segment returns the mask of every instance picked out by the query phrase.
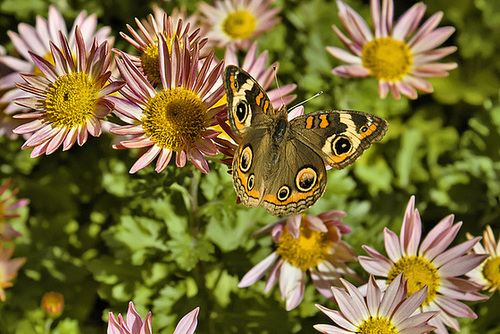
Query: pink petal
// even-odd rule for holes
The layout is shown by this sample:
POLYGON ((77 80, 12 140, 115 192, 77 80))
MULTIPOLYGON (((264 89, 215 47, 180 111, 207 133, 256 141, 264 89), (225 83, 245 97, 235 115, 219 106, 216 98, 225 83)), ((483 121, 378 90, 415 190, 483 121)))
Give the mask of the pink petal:
POLYGON ((389 257, 393 262, 397 262, 402 256, 402 250, 400 246, 400 242, 398 236, 393 232, 387 228, 384 228, 384 242, 386 251, 389 257))
POLYGON ((305 273, 300 269, 292 265, 285 261, 281 267, 280 274, 280 279, 279 283, 281 295, 286 302, 286 310, 288 311, 293 309, 299 305, 303 298, 305 285, 305 273))
POLYGON ((278 259, 278 260, 273 267, 272 267, 266 280, 265 291, 264 289, 265 293, 268 293, 274 285, 278 279, 279 278, 279 274, 281 270, 281 266, 282 266, 284 262, 282 259, 278 259))
POLYGON ((362 64, 362 62, 361 58, 340 48, 332 46, 327 46, 326 48, 329 53, 338 59, 344 62, 351 64, 362 64))
POLYGON ((418 26, 426 10, 426 6, 421 2, 414 5, 401 16, 396 23, 392 31, 392 37, 399 40, 404 41, 411 35, 418 26))
POLYGON ((384 261, 382 261, 365 256, 359 256, 358 259, 362 267, 369 273, 376 276, 387 276, 391 269, 392 269, 392 265, 384 261))
POLYGON ((134 174, 134 173, 150 164, 160 152, 161 148, 155 145, 153 145, 150 149, 139 158, 130 169, 129 173, 134 174))
POLYGON ((480 265, 488 256, 479 254, 468 254, 470 255, 465 255, 461 257, 458 257, 448 262, 442 266, 439 270, 439 274, 443 276, 459 276, 464 274, 470 271, 480 265))
POLYGON ((419 256, 424 256, 431 260, 436 256, 445 250, 453 241, 457 234, 462 224, 460 222, 454 225, 453 226, 454 215, 449 215, 441 220, 427 235, 422 242, 419 251, 419 256))
POLYGON ((127 328, 128 326, 131 331, 131 333, 139 333, 140 330, 143 324, 142 318, 141 317, 138 313, 133 302, 129 302, 129 305, 128 310, 126 315, 127 319, 126 324, 127 322, 127 328))
POLYGON ((300 232, 300 225, 302 220, 302 216, 300 215, 294 215, 289 217, 286 221, 286 227, 288 232, 294 239, 298 239, 300 232))
POLYGON ((455 31, 455 27, 442 27, 435 30, 423 37, 417 41, 413 45, 409 44, 412 54, 416 54, 430 50, 441 44, 449 38, 455 31))
POLYGON ((333 321, 340 326, 351 331, 348 333, 352 333, 355 332, 358 328, 359 327, 355 326, 345 318, 341 312, 335 310, 331 310, 327 308, 317 304, 315 306, 324 313, 333 321))
POLYGON ((193 334, 197 326, 197 318, 199 311, 199 306, 192 311, 183 317, 178 324, 173 334, 193 334))
POLYGON ((316 216, 311 215, 307 215, 306 218, 307 226, 312 230, 319 231, 324 233, 328 232, 328 229, 322 219, 316 216))
POLYGON ((322 324, 318 324, 313 326, 317 331, 328 334, 351 334, 354 332, 346 330, 330 325, 322 324))
POLYGON ((371 71, 365 68, 360 65, 342 65, 333 69, 332 72, 335 76, 336 75, 343 77, 367 77, 371 75, 371 71))
POLYGON ((161 172, 166 168, 170 161, 172 156, 173 156, 173 151, 163 148, 160 152, 160 154, 157 161, 155 170, 159 173, 161 172))
POLYGON ((204 156, 203 155, 198 149, 194 148, 188 152, 188 157, 196 168, 203 172, 203 173, 208 174, 209 172, 209 168, 208 163, 204 156))
POLYGON ((337 303, 341 312, 346 319, 355 326, 358 327, 363 320, 362 314, 368 312, 365 304, 357 304, 348 293, 336 287, 332 287, 333 292, 335 300, 337 303), (367 311, 360 311, 364 309, 367 311))
POLYGON ((442 295, 440 295, 434 299, 435 303, 444 311, 456 317, 463 317, 468 318, 477 319, 477 315, 465 304, 447 297, 442 295))
POLYGON ((366 302, 368 310, 370 314, 370 315, 374 315, 378 314, 378 309, 379 311, 380 304, 382 297, 382 292, 378 286, 373 276, 371 274, 367 285, 365 285, 367 288, 366 292, 361 290, 359 291, 365 295, 366 295, 366 302))
POLYGON ((275 252, 274 252, 261 261, 248 272, 242 279, 238 285, 239 288, 244 288, 249 286, 253 284, 261 278, 273 265, 280 256, 275 252))

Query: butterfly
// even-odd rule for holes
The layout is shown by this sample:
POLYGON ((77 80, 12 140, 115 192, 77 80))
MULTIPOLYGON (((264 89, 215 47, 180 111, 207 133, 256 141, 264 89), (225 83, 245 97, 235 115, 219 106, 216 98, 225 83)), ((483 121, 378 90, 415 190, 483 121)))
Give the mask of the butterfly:
POLYGON ((227 95, 229 125, 236 136, 241 140, 233 158, 232 169, 233 185, 242 203, 248 207, 263 206, 271 215, 285 215, 299 213, 314 205, 323 194, 327 184, 327 176, 325 163, 337 169, 341 169, 351 164, 373 143, 381 140, 388 128, 388 122, 378 116, 357 111, 334 110, 313 112, 288 120, 288 114, 285 108, 275 111, 265 91, 251 75, 237 66, 230 65, 225 69, 224 84, 227 95))

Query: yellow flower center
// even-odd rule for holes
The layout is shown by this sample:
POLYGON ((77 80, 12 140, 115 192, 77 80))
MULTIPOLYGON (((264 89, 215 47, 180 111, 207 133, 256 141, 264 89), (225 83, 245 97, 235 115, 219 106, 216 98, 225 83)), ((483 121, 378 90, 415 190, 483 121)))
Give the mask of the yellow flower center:
POLYGON ((500 257, 494 257, 496 258, 491 258, 487 259, 484 266, 483 265, 482 273, 485 279, 493 286, 500 286, 500 257))
POLYGON ((363 320, 362 324, 358 328, 356 333, 361 334, 396 334, 400 332, 394 327, 389 319, 382 317, 373 317, 371 316, 367 319, 363 320))
POLYGON ((376 77, 378 80, 391 81, 391 82, 400 80, 411 71, 412 59, 412 55, 409 46, 404 42, 392 38, 392 37, 376 38, 364 46, 362 53, 362 58, 363 66, 370 70, 372 76, 376 77))
MULTIPOLYGON (((290 235, 285 227, 282 235, 278 243, 277 253, 286 261, 292 265, 304 271, 310 268, 316 267, 320 263, 325 260, 326 256, 332 245, 332 241, 328 239, 328 235, 329 234, 311 230, 301 223, 299 236, 296 240, 290 235)), ((304 221, 304 215, 302 219, 304 221)))
POLYGON ((147 78, 150 83, 155 86, 161 82, 160 72, 159 67, 159 54, 158 45, 155 43, 149 44, 144 52, 141 57, 141 62, 143 71, 147 78))
POLYGON ((257 22, 255 16, 251 13, 245 10, 240 10, 229 14, 225 19, 222 24, 222 28, 225 33, 233 39, 246 39, 251 37, 255 30, 257 22))
POLYGON ((54 126, 62 128, 72 128, 86 124, 87 121, 94 112, 100 88, 88 75, 82 72, 76 72, 61 76, 49 87, 45 101, 46 105, 46 114, 49 122, 53 123, 54 126))
MULTIPOLYGON (((143 71, 147 78, 150 83, 154 86, 158 85, 161 81, 159 60, 159 56, 158 39, 156 39, 154 43, 148 45, 141 55, 141 64, 143 71)), ((170 37, 165 34, 162 35, 165 37, 166 44, 170 55, 171 55, 174 36, 170 37)), ((183 40, 180 38, 179 44, 181 51, 183 47, 183 40)))
POLYGON ((182 88, 163 90, 150 100, 143 112, 142 125, 146 135, 160 147, 175 151, 180 151, 185 148, 186 144, 194 142, 201 137, 201 133, 206 127, 206 108, 202 102, 201 98, 193 92, 182 88))
POLYGON ((417 256, 413 256, 409 257, 405 256, 396 263, 389 273, 387 284, 391 283, 400 273, 404 271, 404 278, 408 280, 408 296, 410 296, 422 289, 427 285, 428 287, 428 291, 427 296, 422 305, 423 306, 427 305, 434 300, 437 294, 437 290, 439 286, 439 276, 436 267, 430 262, 424 258, 417 256))

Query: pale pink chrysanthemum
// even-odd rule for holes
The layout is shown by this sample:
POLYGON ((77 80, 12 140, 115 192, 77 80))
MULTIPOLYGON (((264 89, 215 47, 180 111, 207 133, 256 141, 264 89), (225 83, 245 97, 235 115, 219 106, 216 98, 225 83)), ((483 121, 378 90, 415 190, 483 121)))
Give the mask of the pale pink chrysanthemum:
POLYGON ((220 102, 224 94, 224 87, 216 82, 223 72, 223 62, 219 62, 215 67, 210 66, 214 60, 213 52, 209 54, 201 66, 199 59, 199 43, 190 42, 187 35, 181 41, 175 36, 170 49, 164 37, 160 34, 159 51, 160 73, 162 90, 158 91, 152 86, 127 55, 122 53, 122 59, 117 60, 118 68, 127 84, 120 92, 126 98, 112 97, 118 112, 133 120, 134 124, 113 128, 111 132, 118 135, 132 135, 137 136, 130 140, 125 140, 113 147, 118 149, 131 148, 149 148, 132 166, 130 173, 134 173, 150 164, 157 156, 156 171, 161 172, 166 168, 174 153, 177 167, 183 167, 189 159, 200 171, 209 173, 209 166, 204 155, 216 155, 219 151, 212 140, 221 133, 209 128, 217 123, 216 118, 223 116, 227 108, 226 104, 220 102), (188 45, 192 43, 193 48, 184 48, 180 45, 188 45))
MULTIPOLYGON (((107 334, 152 334, 152 315, 149 311, 144 320, 142 318, 138 313, 132 301, 130 302, 127 314, 126 321, 120 313, 117 318, 116 318, 112 312, 109 313, 109 318, 108 323, 107 334)), ((176 328, 173 334, 193 334, 197 326, 197 317, 199 312, 199 308, 196 308, 181 319, 176 328)))
MULTIPOLYGON (((472 250, 476 254, 485 254, 489 256, 483 263, 466 274, 470 279, 483 287, 483 289, 487 289, 490 293, 500 289, 500 237, 498 244, 496 241, 492 230, 490 226, 487 226, 484 232, 484 239, 483 237, 484 247, 481 243, 477 243, 472 250)), ((467 232, 467 239, 473 239, 474 237, 467 232)))
POLYGON ((76 41, 76 59, 74 59, 68 41, 64 35, 60 33, 61 49, 51 42, 51 52, 55 65, 38 55, 31 53, 34 62, 40 70, 43 75, 25 74, 20 74, 27 84, 16 83, 19 88, 32 94, 32 97, 18 98, 15 102, 33 110, 29 112, 15 115, 17 118, 33 120, 18 127, 13 131, 18 134, 32 134, 21 148, 34 148, 30 157, 36 157, 42 154, 51 154, 62 145, 64 150, 68 150, 76 142, 81 146, 87 141, 88 133, 97 138, 102 132, 101 119, 108 115, 114 107, 109 100, 109 95, 120 89, 125 84, 120 81, 109 83, 111 73, 108 69, 112 59, 110 49, 106 40, 99 45, 95 39, 90 48, 86 48, 82 33, 77 26, 75 31, 76 41))
POLYGON ((5 293, 4 289, 8 288, 13 286, 12 280, 17 276, 19 268, 25 263, 25 258, 19 258, 11 259, 14 249, 14 244, 4 250, 3 242, 0 242, 0 298, 1 301, 5 301, 5 293))
POLYGON ((356 254, 350 245, 341 240, 342 235, 352 232, 350 228, 341 222, 344 212, 336 210, 330 210, 317 216, 307 215, 295 215, 280 220, 276 223, 266 227, 255 234, 270 232, 271 236, 276 244, 276 251, 271 254, 250 270, 242 279, 238 286, 241 288, 250 286, 260 279, 270 269, 266 282, 265 293, 269 291, 278 279, 281 296, 286 302, 286 309, 291 310, 298 306, 303 299, 305 286, 306 274, 309 271, 312 280, 318 291, 327 298, 332 299, 333 295, 331 285, 341 285, 340 277, 345 276, 355 279, 359 279, 355 272, 347 266, 346 262, 356 262, 356 254))
MULTIPOLYGON (((127 24, 127 28, 132 36, 130 36, 120 31, 120 35, 131 44, 140 52, 139 56, 128 54, 127 55, 146 77, 151 84, 156 87, 161 81, 159 63, 158 36, 162 35, 166 41, 169 49, 171 51, 174 37, 177 37, 179 41, 184 41, 184 36, 188 36, 190 43, 189 48, 191 52, 196 43, 200 51, 207 42, 207 38, 201 39, 199 33, 201 28, 191 29, 191 23, 184 23, 183 19, 179 17, 169 16, 164 12, 161 18, 156 15, 160 15, 158 8, 154 16, 150 14, 143 22, 136 18, 135 21, 139 29, 137 31, 131 26, 127 24)), ((181 43, 181 48, 186 47, 181 43)))
POLYGON ((389 259, 370 247, 362 246, 370 256, 359 256, 359 262, 366 271, 373 275, 387 278, 379 282, 387 286, 399 273, 404 272, 404 278, 408 280, 408 292, 410 296, 427 284, 428 288, 427 297, 418 311, 439 311, 438 315, 428 323, 438 328, 434 331, 439 334, 448 333, 446 326, 459 331, 460 327, 456 317, 478 318, 476 314, 467 306, 457 300, 477 301, 489 298, 477 292, 482 286, 460 277, 479 265, 488 256, 475 254, 465 255, 481 238, 475 238, 447 249, 455 238, 462 224, 461 222, 453 224, 454 216, 450 215, 442 219, 428 234, 421 243, 422 224, 418 210, 414 210, 415 198, 411 197, 406 210, 400 236, 386 228, 384 232, 385 246, 389 259))
POLYGON ((337 0, 340 18, 349 36, 344 35, 334 24, 333 29, 344 45, 348 48, 350 52, 337 47, 330 46, 326 49, 335 57, 348 64, 336 67, 331 71, 335 75, 346 77, 363 77, 374 76, 378 81, 378 87, 380 98, 385 98, 390 90, 395 98, 399 99, 401 93, 412 99, 417 99, 417 90, 429 93, 433 91, 431 83, 424 78, 447 76, 449 71, 457 67, 457 63, 440 63, 436 61, 456 51, 456 46, 436 48, 449 38, 456 29, 450 26, 437 28, 444 13, 440 12, 433 15, 419 28, 426 7, 421 1, 414 5, 394 23, 393 18, 393 0, 383 0, 381 12, 379 0, 371 0, 371 11, 374 33, 369 27, 365 20, 355 11, 341 0, 337 0))
POLYGON ((280 19, 276 16, 281 8, 269 8, 274 0, 216 0, 214 7, 205 2, 200 2, 197 7, 201 12, 203 22, 207 28, 206 36, 209 40, 209 46, 223 47, 233 43, 238 49, 247 49, 250 45, 251 41, 272 28, 280 19))
POLYGON ((90 46, 95 38, 99 43, 107 40, 111 45, 115 37, 110 37, 111 27, 103 27, 97 30, 97 14, 87 15, 86 11, 82 11, 75 20, 69 34, 68 34, 65 21, 61 14, 54 6, 49 6, 48 19, 38 16, 36 20, 36 26, 31 26, 25 23, 18 24, 18 33, 11 31, 7 32, 16 50, 23 59, 9 56, 0 56, 0 63, 2 63, 11 69, 12 73, 0 79, 0 90, 8 90, 0 99, 0 103, 6 103, 8 104, 4 112, 7 114, 12 114, 19 111, 26 111, 25 108, 12 102, 14 99, 26 96, 26 93, 16 87, 14 83, 23 82, 21 74, 31 74, 42 75, 29 53, 35 53, 53 64, 53 59, 50 44, 52 42, 61 49, 59 34, 61 33, 68 38, 69 47, 74 57, 76 54, 76 47, 75 30, 78 25, 86 46, 90 46))
POLYGON ((287 105, 295 99, 297 95, 289 95, 295 90, 296 86, 295 84, 288 84, 275 89, 269 90, 269 88, 274 79, 279 67, 279 63, 275 62, 268 67, 268 54, 267 50, 258 55, 258 47, 257 42, 253 42, 247 53, 243 61, 240 66, 237 54, 237 50, 234 45, 228 45, 226 48, 224 60, 226 66, 230 65, 234 65, 238 66, 250 74, 262 87, 266 92, 275 110, 287 105))
POLYGON ((366 298, 361 291, 350 283, 342 279, 341 281, 346 290, 336 287, 332 287, 334 297, 341 311, 331 310, 320 305, 315 305, 338 325, 336 326, 324 324, 314 325, 315 329, 323 333, 332 334, 342 334, 357 333, 361 334, 374 333, 401 333, 422 334, 427 333, 436 328, 427 322, 439 312, 428 312, 412 315, 426 298, 427 290, 426 286, 412 295, 408 297, 407 280, 403 281, 403 275, 399 274, 383 292, 379 287, 372 275, 369 279, 366 298))
POLYGON ((21 234, 5 222, 7 221, 19 217, 19 215, 13 212, 11 212, 29 204, 29 199, 23 199, 15 200, 14 198, 19 190, 16 188, 9 192, 7 190, 11 184, 11 180, 9 177, 0 187, 0 237, 2 240, 9 241, 13 238, 21 236, 21 234), (2 198, 6 193, 6 197, 2 198))

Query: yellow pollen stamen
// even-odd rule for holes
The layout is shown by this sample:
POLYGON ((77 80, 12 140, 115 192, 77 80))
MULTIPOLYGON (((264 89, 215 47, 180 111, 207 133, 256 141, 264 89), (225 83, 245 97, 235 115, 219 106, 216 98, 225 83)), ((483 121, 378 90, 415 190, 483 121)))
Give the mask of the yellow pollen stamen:
POLYGON ((202 136, 200 135, 206 127, 206 108, 202 102, 201 98, 194 92, 181 88, 167 90, 160 92, 149 101, 143 112, 142 124, 146 135, 160 147, 179 152, 184 149, 187 143, 193 143, 202 136))
POLYGON ((72 128, 86 124, 88 120, 95 111, 98 95, 100 88, 88 75, 82 72, 76 72, 61 76, 49 87, 45 101, 48 121, 56 127, 65 128, 72 128))
MULTIPOLYGON (((291 236, 285 228, 281 237, 278 243, 277 253, 286 261, 292 265, 299 268, 304 271, 311 268, 315 267, 320 263, 325 260, 327 254, 332 245, 332 241, 328 239, 328 234, 317 231, 314 231, 306 227, 301 223, 299 238, 295 239, 291 236)), ((304 215, 302 219, 304 221, 304 215)))
POLYGON ((390 284, 400 273, 404 271, 404 279, 408 279, 408 296, 410 296, 422 289, 427 285, 428 289, 427 297, 422 304, 422 306, 428 305, 436 297, 440 279, 435 266, 425 258, 417 256, 405 256, 398 261, 389 272, 387 284, 390 284))
POLYGON ((486 280, 493 286, 500 286, 500 257, 493 257, 495 258, 491 258, 487 259, 483 267, 482 272, 483 275, 486 280))
POLYGON ((222 28, 225 33, 233 39, 246 39, 251 37, 254 32, 256 28, 257 22, 256 17, 251 13, 245 10, 240 10, 235 12, 231 13, 227 16, 222 24, 222 28))
POLYGON ((394 326, 389 319, 382 317, 373 317, 371 316, 367 319, 363 320, 362 324, 358 328, 356 333, 363 334, 395 334, 400 333, 394 326))
POLYGON ((161 81, 159 65, 159 53, 158 46, 155 42, 154 44, 149 44, 142 54, 141 58, 141 62, 142 68, 144 73, 148 79, 148 81, 155 85, 159 84, 161 81))
POLYGON ((412 55, 409 46, 404 42, 394 39, 391 36, 387 37, 374 39, 364 46, 362 53, 362 62, 364 67, 370 70, 372 76, 376 77, 378 80, 382 80, 392 82, 401 80, 406 75, 410 72, 412 63, 412 55))

